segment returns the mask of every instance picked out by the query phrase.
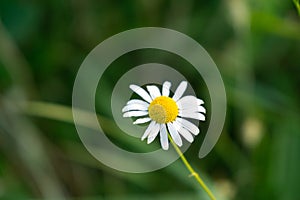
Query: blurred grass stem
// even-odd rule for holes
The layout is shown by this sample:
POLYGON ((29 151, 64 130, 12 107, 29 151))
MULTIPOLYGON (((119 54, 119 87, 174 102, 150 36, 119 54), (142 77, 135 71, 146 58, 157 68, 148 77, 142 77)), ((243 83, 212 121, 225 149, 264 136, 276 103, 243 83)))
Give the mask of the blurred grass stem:
POLYGON ((300 5, 299 0, 293 0, 299 15, 300 17, 300 5))

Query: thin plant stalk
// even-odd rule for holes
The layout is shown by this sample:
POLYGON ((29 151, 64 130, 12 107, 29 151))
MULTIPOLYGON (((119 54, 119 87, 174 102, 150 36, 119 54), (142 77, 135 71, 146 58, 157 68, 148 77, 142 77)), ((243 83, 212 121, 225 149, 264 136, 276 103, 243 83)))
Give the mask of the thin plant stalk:
POLYGON ((208 187, 204 182, 197 172, 195 171, 187 160, 184 155, 180 149, 174 142, 169 133, 168 136, 168 137, 171 143, 176 151, 180 157, 182 161, 191 174, 189 175, 192 177, 194 177, 199 184, 204 190, 207 193, 211 200, 216 200, 216 198, 209 188, 208 187))

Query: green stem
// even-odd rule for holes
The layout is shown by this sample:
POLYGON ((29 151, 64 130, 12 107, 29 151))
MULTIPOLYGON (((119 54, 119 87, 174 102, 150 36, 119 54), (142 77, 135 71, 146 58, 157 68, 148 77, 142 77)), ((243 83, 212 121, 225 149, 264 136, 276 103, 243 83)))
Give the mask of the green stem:
POLYGON ((171 143, 180 157, 184 164, 191 174, 189 175, 192 177, 194 177, 199 184, 205 191, 207 193, 211 200, 217 200, 211 191, 204 182, 197 172, 195 172, 195 171, 189 163, 178 146, 176 145, 170 135, 168 133, 168 137, 171 143))

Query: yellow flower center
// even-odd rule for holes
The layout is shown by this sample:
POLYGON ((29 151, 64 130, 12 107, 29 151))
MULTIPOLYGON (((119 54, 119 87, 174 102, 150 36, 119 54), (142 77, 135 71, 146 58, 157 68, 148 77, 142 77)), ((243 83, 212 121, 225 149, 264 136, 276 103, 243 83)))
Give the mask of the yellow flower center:
POLYGON ((167 123, 174 121, 178 115, 178 108, 176 103, 172 98, 164 96, 162 96, 155 98, 150 104, 148 110, 150 118, 160 124, 167 123))

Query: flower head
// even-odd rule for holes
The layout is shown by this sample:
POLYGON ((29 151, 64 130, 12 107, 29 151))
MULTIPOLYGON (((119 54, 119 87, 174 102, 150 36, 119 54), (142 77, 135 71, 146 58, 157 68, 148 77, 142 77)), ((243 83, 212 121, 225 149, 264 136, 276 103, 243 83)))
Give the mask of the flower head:
POLYGON ((163 83, 162 90, 161 92, 158 87, 154 85, 146 85, 147 91, 136 85, 130 85, 130 89, 141 97, 144 100, 136 99, 129 100, 124 108, 122 109, 123 117, 135 117, 139 118, 132 123, 135 124, 141 124, 151 122, 140 139, 144 140, 147 137, 147 144, 153 142, 157 135, 160 133, 160 142, 163 149, 166 150, 169 148, 168 133, 169 132, 173 140, 178 146, 182 146, 182 141, 180 135, 192 144, 194 139, 193 135, 198 135, 200 131, 198 127, 186 119, 185 118, 195 119, 205 121, 205 117, 203 113, 206 113, 206 109, 201 105, 204 104, 203 100, 197 98, 193 96, 186 96, 182 97, 187 87, 187 82, 182 80, 172 97, 169 97, 170 93, 171 83, 167 81, 163 83))

